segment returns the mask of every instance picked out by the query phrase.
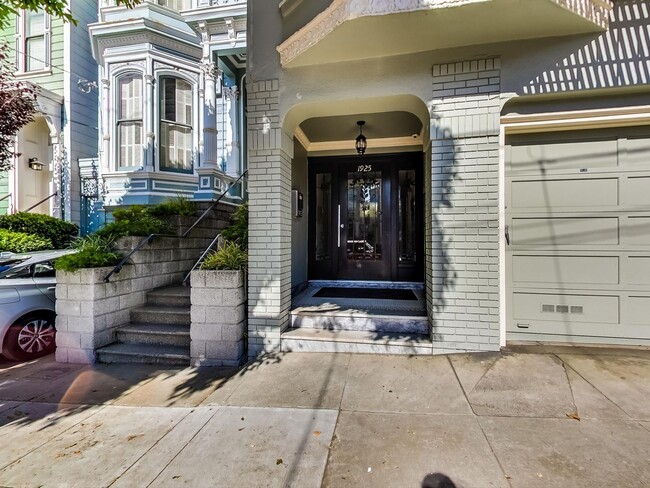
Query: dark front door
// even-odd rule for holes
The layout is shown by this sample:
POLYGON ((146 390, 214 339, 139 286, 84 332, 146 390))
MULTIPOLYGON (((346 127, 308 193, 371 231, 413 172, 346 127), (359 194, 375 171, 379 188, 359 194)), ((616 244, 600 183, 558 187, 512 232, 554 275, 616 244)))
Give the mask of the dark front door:
POLYGON ((423 276, 423 208, 421 204, 422 186, 422 153, 407 153, 403 154, 355 157, 309 158, 310 187, 309 192, 309 279, 420 281, 423 276))

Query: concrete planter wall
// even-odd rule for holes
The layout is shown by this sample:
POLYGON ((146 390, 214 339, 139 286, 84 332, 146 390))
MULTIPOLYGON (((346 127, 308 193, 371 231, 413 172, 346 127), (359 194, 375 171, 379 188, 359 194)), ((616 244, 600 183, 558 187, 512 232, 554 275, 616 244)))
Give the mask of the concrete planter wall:
POLYGON ((129 322, 130 309, 143 304, 144 292, 135 289, 143 283, 136 273, 134 266, 127 266, 109 283, 104 283, 103 279, 112 268, 107 267, 79 270, 73 273, 57 271, 56 300, 56 326, 57 330, 56 341, 56 362, 89 364, 95 362, 95 350, 114 341, 115 329, 129 322))
MULTIPOLYGON (((120 272, 112 275, 108 284, 102 281, 113 267, 104 268, 82 269, 73 273, 57 272, 56 305, 57 318, 56 355, 57 362, 83 363, 95 363, 95 349, 114 342, 116 329, 130 321, 130 310, 145 305, 147 293, 155 289, 180 283, 212 240, 227 224, 234 207, 227 205, 219 205, 218 209, 206 218, 194 229, 188 238, 174 237, 157 238, 134 253, 129 262, 120 272)), ((114 248, 125 255, 137 246, 143 237, 125 237, 116 241, 114 248)), ((196 219, 190 217, 174 217, 171 222, 178 230, 179 237, 196 219)))
POLYGON ((238 366, 243 362, 245 351, 245 332, 247 328, 246 313, 246 279, 244 271, 195 270, 191 276, 191 365, 196 366, 238 366))

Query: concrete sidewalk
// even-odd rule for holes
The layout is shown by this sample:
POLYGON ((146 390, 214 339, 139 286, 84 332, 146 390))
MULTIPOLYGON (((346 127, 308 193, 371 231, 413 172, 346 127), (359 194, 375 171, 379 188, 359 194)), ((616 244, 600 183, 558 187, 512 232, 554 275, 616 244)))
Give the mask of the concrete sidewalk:
POLYGON ((149 366, 106 365, 93 367, 58 364, 49 358, 26 364, 0 363, 0 486, 21 487, 143 487, 147 486, 230 487, 320 487, 419 487, 428 473, 438 472, 450 477, 457 487, 650 487, 650 352, 636 350, 538 347, 505 353, 422 357, 290 353, 265 358, 238 371, 215 368, 167 370, 149 366))

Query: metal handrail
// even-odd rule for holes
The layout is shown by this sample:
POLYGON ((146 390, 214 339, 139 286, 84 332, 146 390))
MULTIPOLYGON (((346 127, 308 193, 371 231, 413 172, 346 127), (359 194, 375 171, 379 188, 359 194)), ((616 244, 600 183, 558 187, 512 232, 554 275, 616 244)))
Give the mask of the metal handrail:
POLYGON ((190 270, 185 277, 182 282, 183 285, 187 285, 186 284, 190 278, 192 272, 202 263, 204 259, 221 237, 221 232, 213 240, 193 266, 190 270))
MULTIPOLYGON (((130 257, 142 247, 156 237, 179 237, 178 235, 166 234, 151 234, 143 238, 134 249, 133 249, 124 257, 120 261, 104 278, 103 282, 108 283, 111 276, 116 273, 119 273, 130 257)), ((225 191, 215 200, 211 204, 192 225, 189 229, 180 236, 182 238, 186 238, 189 234, 222 199, 234 186, 238 184, 241 179, 247 174, 248 170, 246 170, 233 182, 229 184, 225 191)))
POLYGON ((54 193, 45 198, 33 205, 27 209, 22 212, 29 212, 33 209, 50 199, 56 196, 57 196, 58 192, 54 192, 54 193))
POLYGON ((11 193, 8 193, 8 194, 0 198, 0 202, 1 202, 11 197, 11 193))

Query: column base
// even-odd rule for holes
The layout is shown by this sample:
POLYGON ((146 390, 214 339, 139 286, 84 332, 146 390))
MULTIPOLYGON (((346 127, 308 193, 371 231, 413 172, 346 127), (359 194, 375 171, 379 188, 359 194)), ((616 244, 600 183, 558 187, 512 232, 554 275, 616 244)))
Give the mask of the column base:
MULTIPOLYGON (((214 167, 205 167, 203 168, 197 168, 196 172, 198 176, 198 188, 194 195, 194 199, 199 200, 212 200, 218 198, 228 187, 236 178, 228 175, 219 169, 214 167)), ((232 192, 235 197, 237 193, 237 189, 233 187, 232 192)))

